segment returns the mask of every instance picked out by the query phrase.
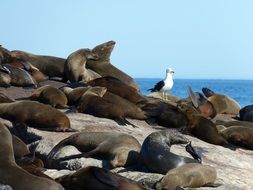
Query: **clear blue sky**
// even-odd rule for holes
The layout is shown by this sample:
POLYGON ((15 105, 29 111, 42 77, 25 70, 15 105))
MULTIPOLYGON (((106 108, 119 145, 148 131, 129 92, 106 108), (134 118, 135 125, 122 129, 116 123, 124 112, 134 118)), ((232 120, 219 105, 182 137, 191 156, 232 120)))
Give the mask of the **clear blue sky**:
POLYGON ((116 45, 111 58, 112 64, 121 69, 133 77, 163 78, 167 67, 175 69, 175 78, 237 79, 253 79, 253 0, 247 0, 145 0, 130 0, 126 1, 114 0, 21 0, 6 0, 1 2, 0 44, 11 50, 17 49, 39 54, 45 54, 66 57, 72 52, 80 48, 92 48, 98 44, 111 40, 116 40, 116 45))

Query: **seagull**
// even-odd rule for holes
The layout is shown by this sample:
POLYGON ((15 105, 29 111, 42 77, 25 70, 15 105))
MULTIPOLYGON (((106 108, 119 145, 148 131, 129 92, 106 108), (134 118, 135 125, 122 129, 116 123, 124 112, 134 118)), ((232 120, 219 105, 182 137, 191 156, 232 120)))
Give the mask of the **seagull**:
POLYGON ((166 75, 165 79, 158 82, 156 84, 153 88, 148 89, 149 91, 154 92, 162 92, 163 94, 163 99, 165 96, 165 92, 171 89, 172 89, 173 85, 173 77, 172 77, 174 72, 171 68, 167 68, 169 69, 166 69, 166 75))

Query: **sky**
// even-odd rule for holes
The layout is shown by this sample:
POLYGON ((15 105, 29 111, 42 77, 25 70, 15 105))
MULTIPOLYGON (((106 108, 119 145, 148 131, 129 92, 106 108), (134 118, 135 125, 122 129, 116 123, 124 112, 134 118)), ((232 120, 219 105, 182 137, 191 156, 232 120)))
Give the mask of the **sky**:
POLYGON ((0 44, 10 50, 21 50, 36 54, 52 55, 66 58, 72 52, 82 48, 92 48, 111 39, 117 42, 111 56, 111 63, 134 78, 164 78, 166 68, 171 68, 175 71, 174 78, 205 79, 253 79, 253 0, 247 0, 145 0, 129 0, 125 1, 115 0, 36 0, 7 0, 1 2, 0 44))

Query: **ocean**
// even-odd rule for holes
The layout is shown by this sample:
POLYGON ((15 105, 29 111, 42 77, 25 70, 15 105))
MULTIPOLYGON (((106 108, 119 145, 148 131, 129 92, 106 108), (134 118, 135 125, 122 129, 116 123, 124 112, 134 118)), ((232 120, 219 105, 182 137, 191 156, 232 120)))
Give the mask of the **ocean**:
MULTIPOLYGON (((170 94, 183 98, 187 97, 187 86, 191 86, 193 90, 193 91, 197 91, 201 92, 201 89, 204 87, 210 88, 212 90, 217 93, 224 94, 229 96, 233 98, 243 107, 247 105, 253 104, 253 80, 218 80, 198 79, 174 79, 174 85, 171 91, 170 90, 170 94)), ((153 87, 157 82, 161 80, 162 79, 154 78, 137 78, 135 79, 140 88, 141 92, 143 95, 147 95, 149 93, 148 89, 153 87)))

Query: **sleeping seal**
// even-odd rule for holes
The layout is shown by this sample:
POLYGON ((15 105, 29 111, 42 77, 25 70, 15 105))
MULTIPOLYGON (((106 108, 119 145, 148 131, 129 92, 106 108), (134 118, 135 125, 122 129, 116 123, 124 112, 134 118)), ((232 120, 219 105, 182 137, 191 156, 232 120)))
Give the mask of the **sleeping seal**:
POLYGON ((141 146, 139 142, 132 136, 125 134, 121 133, 103 132, 83 132, 81 133, 77 133, 68 137, 68 138, 64 139, 57 144, 50 152, 47 157, 47 162, 50 167, 51 163, 53 157, 59 149, 67 145, 75 146, 78 150, 82 152, 84 157, 92 157, 97 156, 103 159, 109 159, 110 163, 113 168, 122 166, 124 167, 126 166, 138 164, 139 160, 139 153, 141 146))

